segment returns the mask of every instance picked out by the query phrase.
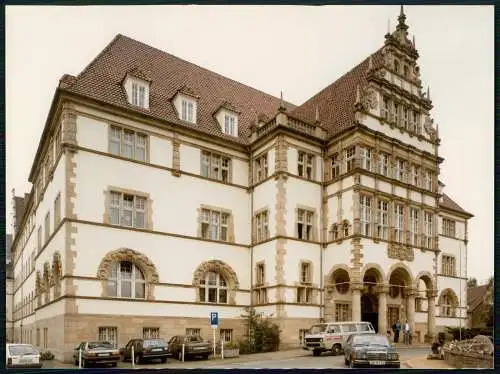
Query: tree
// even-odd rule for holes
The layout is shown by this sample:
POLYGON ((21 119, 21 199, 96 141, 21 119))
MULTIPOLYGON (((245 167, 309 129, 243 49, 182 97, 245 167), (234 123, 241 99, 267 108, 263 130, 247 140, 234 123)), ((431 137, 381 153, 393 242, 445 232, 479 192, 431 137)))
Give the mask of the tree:
POLYGON ((247 307, 244 314, 240 316, 245 320, 246 330, 245 339, 241 341, 239 345, 240 349, 240 353, 251 353, 275 351, 279 350, 280 338, 280 331, 279 326, 268 317, 264 317, 261 313, 259 313, 252 307, 247 307))

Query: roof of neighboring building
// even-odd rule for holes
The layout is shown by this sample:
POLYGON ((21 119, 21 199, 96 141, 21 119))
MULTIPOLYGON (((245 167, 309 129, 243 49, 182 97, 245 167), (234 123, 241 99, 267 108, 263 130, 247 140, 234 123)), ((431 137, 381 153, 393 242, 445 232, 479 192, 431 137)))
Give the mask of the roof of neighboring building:
POLYGON ((25 202, 27 202, 27 200, 25 200, 25 197, 17 196, 14 197, 15 202, 15 206, 16 222, 17 220, 16 224, 19 224, 23 216, 25 208, 25 202))
MULTIPOLYGON (((75 79, 65 75, 63 89, 109 104, 138 111, 150 115, 155 118, 198 130, 208 134, 217 136, 243 144, 247 144, 250 133, 250 124, 261 112, 271 119, 276 114, 280 105, 280 99, 179 58, 170 54, 120 34, 119 33, 92 62, 75 79), (151 81, 149 100, 149 110, 131 106, 128 102, 122 83, 125 76, 131 72, 151 81), (182 87, 198 95, 197 123, 193 124, 179 120, 174 108, 170 101, 182 87), (238 121, 239 138, 223 134, 213 114, 224 102, 230 102, 240 114, 238 121)), ((294 108, 293 104, 283 102, 288 111, 294 108)))
POLYGON ((473 312, 482 302, 485 296, 488 289, 489 284, 484 284, 486 285, 482 285, 474 287, 469 287, 467 290, 467 299, 470 313, 471 312, 473 312))
POLYGON ((473 217, 473 215, 462 208, 446 194, 443 194, 443 199, 439 204, 440 207, 446 209, 450 210, 467 215, 471 217, 473 217))
POLYGON ((12 238, 12 234, 7 234, 6 237, 6 258, 8 264, 11 260, 11 252, 12 238))

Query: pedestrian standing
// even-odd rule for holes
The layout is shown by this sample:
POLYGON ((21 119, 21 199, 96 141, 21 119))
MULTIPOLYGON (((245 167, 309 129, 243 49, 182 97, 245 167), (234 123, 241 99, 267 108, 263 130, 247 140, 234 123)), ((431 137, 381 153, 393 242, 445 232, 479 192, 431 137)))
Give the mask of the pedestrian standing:
POLYGON ((399 318, 394 324, 392 327, 394 334, 394 343, 398 343, 399 341, 399 336, 401 329, 401 324, 399 320, 399 318))
POLYGON ((409 343, 409 336, 410 330, 408 320, 406 320, 404 326, 403 330, 404 336, 404 342, 407 346, 409 343))

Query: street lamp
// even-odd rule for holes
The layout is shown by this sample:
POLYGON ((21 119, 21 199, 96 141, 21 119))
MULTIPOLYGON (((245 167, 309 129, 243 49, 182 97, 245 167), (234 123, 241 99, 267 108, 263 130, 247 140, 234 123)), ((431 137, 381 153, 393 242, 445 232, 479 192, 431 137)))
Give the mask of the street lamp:
POLYGON ((459 277, 459 306, 458 310, 459 326, 459 339, 461 342, 462 338, 462 290, 462 266, 461 268, 462 263, 461 258, 462 260, 462 248, 461 241, 459 241, 459 272, 460 270, 459 277))

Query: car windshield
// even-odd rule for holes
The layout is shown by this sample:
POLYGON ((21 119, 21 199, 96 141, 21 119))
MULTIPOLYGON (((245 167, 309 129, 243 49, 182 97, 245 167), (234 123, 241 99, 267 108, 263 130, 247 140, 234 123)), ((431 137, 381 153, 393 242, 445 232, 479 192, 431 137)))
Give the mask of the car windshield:
POLYGON ((144 340, 144 344, 143 342, 144 347, 153 347, 151 346, 159 347, 163 347, 167 345, 167 343, 165 340, 161 339, 152 339, 150 340, 144 340))
POLYGON ((88 349, 99 349, 97 348, 112 349, 113 347, 113 345, 111 343, 107 342, 89 342, 88 345, 88 349))
POLYGON ((353 345, 357 346, 358 345, 371 345, 388 346, 389 344, 387 337, 383 336, 373 335, 359 335, 353 337, 353 345))
POLYGON ((326 324, 322 324, 320 325, 313 325, 309 331, 310 334, 317 334, 322 333, 326 331, 327 326, 326 324))
POLYGON ((29 345, 10 345, 9 348, 9 352, 11 356, 15 356, 28 355, 38 354, 38 352, 33 346, 29 345))
POLYGON ((203 342, 202 338, 199 336, 186 336, 186 341, 189 342, 203 342))

